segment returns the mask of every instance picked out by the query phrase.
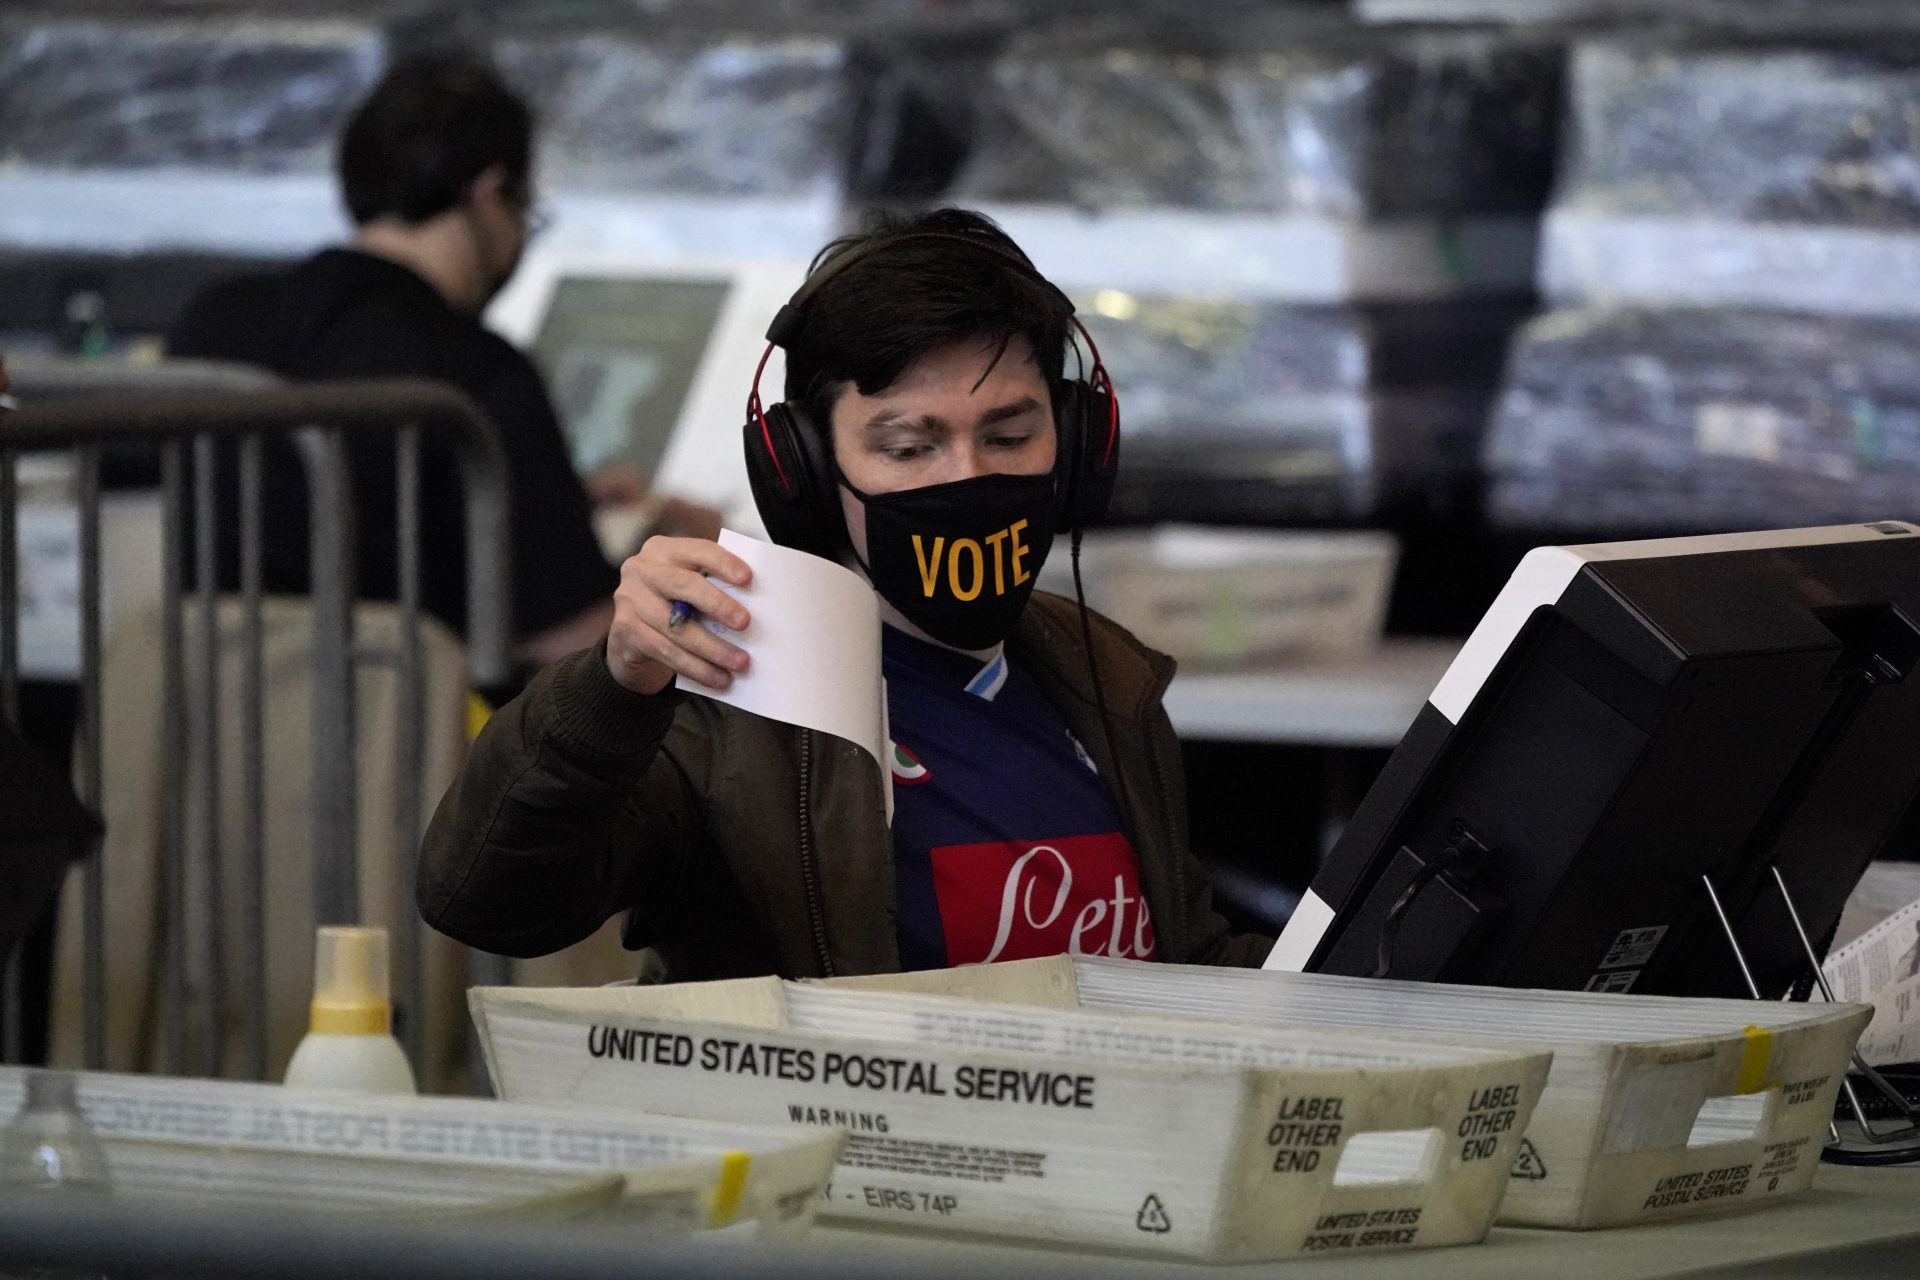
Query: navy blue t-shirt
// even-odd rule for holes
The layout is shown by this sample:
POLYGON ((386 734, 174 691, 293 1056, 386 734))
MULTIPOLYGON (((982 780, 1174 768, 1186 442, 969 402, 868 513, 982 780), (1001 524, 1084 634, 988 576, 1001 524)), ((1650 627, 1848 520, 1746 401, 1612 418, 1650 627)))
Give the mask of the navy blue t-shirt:
POLYGON ((892 832, 897 875, 897 925, 903 965, 908 970, 1070 953, 1151 959, 1155 951, 1153 925, 1139 886, 1137 859, 1111 794, 1093 762, 1037 686, 1002 655, 987 663, 883 627, 883 654, 893 751, 894 815, 892 832))

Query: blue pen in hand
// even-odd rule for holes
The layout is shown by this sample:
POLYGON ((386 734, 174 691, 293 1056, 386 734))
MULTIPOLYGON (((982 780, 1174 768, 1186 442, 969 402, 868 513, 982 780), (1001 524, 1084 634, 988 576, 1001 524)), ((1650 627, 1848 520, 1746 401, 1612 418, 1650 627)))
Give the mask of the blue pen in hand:
POLYGON ((684 600, 675 599, 670 602, 670 607, 667 625, 670 630, 678 628, 688 620, 693 614, 694 610, 690 603, 684 600))

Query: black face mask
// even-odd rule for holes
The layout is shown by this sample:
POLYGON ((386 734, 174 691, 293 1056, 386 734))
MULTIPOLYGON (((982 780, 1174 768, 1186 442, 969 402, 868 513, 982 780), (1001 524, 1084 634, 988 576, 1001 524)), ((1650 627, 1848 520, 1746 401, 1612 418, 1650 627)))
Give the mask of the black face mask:
POLYGON ((1056 500, 1051 472, 1034 475, 993 474, 893 493, 866 495, 841 478, 841 483, 864 503, 868 560, 862 565, 879 594, 927 636, 958 649, 982 650, 1001 642, 1011 631, 1027 601, 1054 536, 1056 500))

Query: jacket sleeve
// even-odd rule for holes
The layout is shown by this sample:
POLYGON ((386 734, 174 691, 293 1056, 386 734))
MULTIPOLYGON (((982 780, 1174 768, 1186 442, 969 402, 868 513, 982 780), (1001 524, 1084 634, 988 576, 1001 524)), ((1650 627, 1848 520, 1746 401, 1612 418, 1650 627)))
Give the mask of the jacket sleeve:
MULTIPOLYGON (((1183 860, 1181 882, 1186 886, 1186 900, 1179 905, 1184 914, 1185 936, 1192 941, 1186 961, 1195 964, 1260 968, 1272 948, 1274 939, 1261 934, 1235 932, 1227 920, 1214 908, 1209 875, 1185 838, 1174 856, 1183 860)), ((1158 750, 1173 760, 1179 760, 1179 740, 1163 707, 1154 706, 1149 730, 1155 738, 1158 750)), ((1184 777, 1174 770, 1175 777, 1168 779, 1175 811, 1184 827, 1187 804, 1184 777)))
POLYGON ((632 908, 637 918, 629 925, 629 944, 647 945, 649 921, 669 901, 692 846, 699 811, 690 774, 701 754, 699 733, 672 732, 680 696, 669 690, 647 698, 624 689, 607 671, 603 643, 552 664, 491 718, 472 747, 464 767, 439 804, 425 835, 416 877, 417 906, 428 925, 462 942, 498 954, 525 957, 547 954, 583 939, 613 914, 632 908))

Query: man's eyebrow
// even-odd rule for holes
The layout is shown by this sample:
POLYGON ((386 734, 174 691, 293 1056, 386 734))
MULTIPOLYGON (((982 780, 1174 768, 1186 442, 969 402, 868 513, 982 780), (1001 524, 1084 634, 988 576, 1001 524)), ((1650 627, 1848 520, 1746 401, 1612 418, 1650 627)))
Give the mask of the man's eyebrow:
POLYGON ((1040 402, 1031 395, 1019 400, 987 410, 981 415, 980 422, 984 424, 993 424, 1021 416, 1040 408, 1040 402))
POLYGON ((881 409, 865 425, 863 430, 870 433, 902 427, 910 427, 928 431, 938 432, 948 430, 948 425, 943 418, 931 414, 911 415, 888 409, 881 409))
MULTIPOLYGON (((864 425, 863 430, 869 432, 908 427, 934 432, 944 432, 952 428, 945 418, 931 414, 913 415, 890 409, 881 409, 864 425)), ((1022 416, 1041 408, 1040 402, 1032 396, 1024 396, 1018 400, 994 407, 983 412, 978 421, 983 425, 990 425, 1022 416)))

